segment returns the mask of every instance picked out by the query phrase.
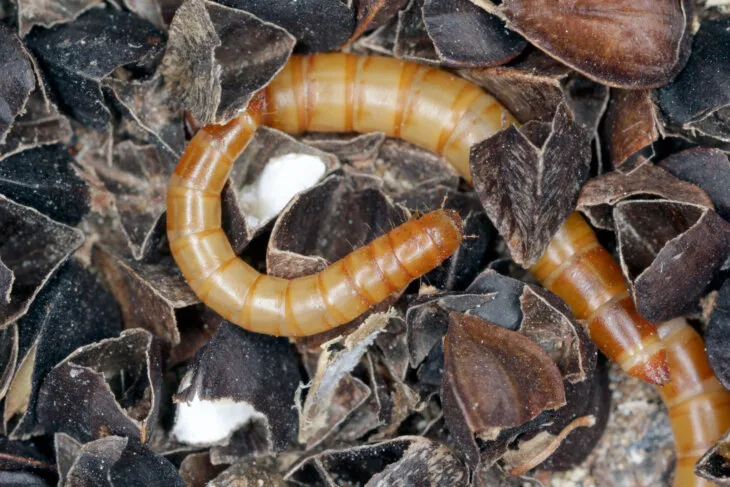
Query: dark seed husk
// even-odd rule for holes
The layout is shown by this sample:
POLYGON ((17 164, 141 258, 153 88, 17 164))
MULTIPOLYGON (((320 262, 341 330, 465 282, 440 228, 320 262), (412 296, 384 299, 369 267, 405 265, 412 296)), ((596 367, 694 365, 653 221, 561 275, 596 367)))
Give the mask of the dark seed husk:
POLYGON ((657 90, 659 106, 671 123, 683 125, 698 121, 715 111, 730 104, 730 96, 725 89, 730 81, 730 34, 728 30, 730 19, 725 18, 703 22, 693 40, 692 52, 686 67, 673 82, 657 90))
POLYGON ((135 438, 143 442, 148 441, 159 413, 162 382, 159 345, 150 333, 140 329, 124 331, 118 338, 112 338, 78 348, 48 374, 40 391, 37 411, 39 423, 48 431, 64 432, 81 441, 91 441, 111 434, 135 438), (79 408, 78 404, 89 404, 93 402, 94 408, 79 408))
POLYGON ((54 221, 32 209, 20 205, 0 195, 0 232, 3 236, 0 246, 0 257, 6 267, 12 271, 14 278, 9 300, 0 300, 0 326, 11 322, 24 314, 47 279, 84 241, 84 235, 78 230, 54 221), (29 260, 28 255, 36 256, 29 260))
POLYGON ((411 366, 415 368, 425 359, 435 345, 440 344, 442 338, 448 330, 449 314, 454 312, 477 316, 492 323, 508 329, 516 330, 519 326, 522 316, 519 304, 519 299, 523 283, 515 282, 515 286, 520 286, 511 293, 511 283, 496 283, 507 288, 507 293, 492 291, 481 294, 477 292, 472 293, 438 295, 431 297, 422 298, 420 302, 413 303, 406 312, 407 335, 411 366))
POLYGON ((117 436, 107 436, 82 445, 77 445, 77 451, 71 467, 66 476, 67 484, 82 487, 129 487, 145 485, 151 487, 184 487, 185 485, 173 464, 163 457, 156 454, 134 439, 117 436))
POLYGON ((728 389, 730 384, 730 279, 725 281, 720 289, 716 298, 716 302, 706 329, 705 340, 707 354, 710 365, 719 381, 728 389))
POLYGON ((582 189, 578 201, 577 208, 586 214, 594 225, 603 229, 613 229, 612 210, 622 200, 641 198, 658 197, 673 201, 690 203, 712 209, 712 203, 707 194, 698 187, 681 180, 673 176, 668 172, 645 160, 631 172, 613 171, 602 175, 587 182, 582 189))
POLYGON ((82 443, 76 440, 72 437, 64 433, 55 433, 53 436, 57 470, 60 484, 65 485, 67 474, 72 467, 75 460, 81 451, 82 443))
POLYGON ((264 87, 284 65, 290 56, 296 39, 283 29, 264 21, 248 12, 202 0, 189 0, 178 9, 171 25, 168 44, 161 68, 168 88, 178 99, 182 106, 203 123, 225 123, 243 111, 256 91, 264 87))
POLYGON ((408 193, 415 193, 439 186, 444 186, 456 189, 459 183, 459 175, 453 167, 442 158, 429 151, 399 139, 386 139, 382 145, 372 169, 363 170, 359 168, 362 172, 379 176, 383 181, 384 189, 391 195, 401 198, 407 198, 408 193))
POLYGON ((155 263, 137 262, 125 258, 102 246, 95 245, 92 251, 92 262, 100 272, 106 286, 118 302, 124 319, 125 328, 143 328, 172 345, 179 344, 180 338, 175 310, 199 303, 198 299, 186 283, 171 257, 167 257, 155 263))
POLYGON ((467 288, 466 293, 489 294, 494 294, 494 313, 490 316, 483 315, 482 318, 511 330, 517 330, 522 322, 523 314, 519 301, 523 293, 525 283, 517 279, 505 275, 489 267, 481 272, 467 288))
POLYGON ((423 6, 423 19, 428 34, 443 65, 451 67, 485 67, 505 64, 519 55, 528 45, 524 38, 506 28, 502 19, 486 12, 467 0, 425 0, 423 6))
MULTIPOLYGON (((20 354, 22 360, 8 392, 5 408, 5 420, 20 418, 12 428, 11 437, 26 437, 43 431, 42 421, 36 410, 42 397, 41 390, 42 383, 54 366, 79 347, 117 334, 122 326, 119 311, 113 297, 105 291, 95 276, 74 259, 63 266, 43 288, 26 315, 18 321, 20 354)), ((77 410, 85 409, 73 404, 77 410)))
POLYGON ((183 112, 181 104, 166 87, 164 78, 160 75, 156 75, 149 79, 141 80, 126 80, 111 78, 104 79, 102 84, 105 89, 116 101, 115 105, 125 118, 125 126, 135 140, 139 140, 156 145, 160 151, 166 152, 177 159, 182 153, 186 144, 184 129, 183 112))
POLYGON ((716 485, 724 487, 730 485, 730 469, 728 466, 728 447, 730 440, 730 433, 725 433, 712 448, 703 455, 697 463, 694 470, 695 474, 711 482, 716 485))
POLYGON ((414 436, 404 436, 395 439, 367 445, 338 450, 328 450, 308 458, 293 467, 287 474, 285 479, 292 482, 300 482, 310 486, 313 482, 318 485, 330 478, 336 478, 348 483, 381 487, 397 484, 397 479, 412 479, 415 485, 445 485, 462 486, 467 484, 468 475, 465 467, 448 448, 425 438, 414 436))
POLYGON ((725 154, 719 150, 708 148, 693 148, 674 154, 662 160, 658 165, 676 177, 694 184, 704 190, 711 199, 718 214, 726 220, 730 221, 730 177, 730 162, 725 154))
POLYGON ((217 331, 206 347, 201 350, 189 369, 186 385, 177 395, 179 402, 189 402, 195 398, 212 401, 224 399, 248 403, 266 417, 267 440, 271 448, 277 451, 286 449, 294 439, 296 432, 296 411, 294 407, 294 395, 300 379, 297 365, 287 339, 249 332, 226 321, 217 331))
POLYGON ((119 459, 111 467, 108 476, 110 487, 133 487, 142 485, 152 487, 186 487, 173 464, 165 458, 156 454, 149 449, 132 438, 130 438, 119 459))
POLYGON ((0 160, 0 193, 21 204, 33 208, 57 221, 70 225, 76 225, 89 210, 90 190, 85 181, 78 175, 75 160, 62 143, 30 149, 0 160))
POLYGON ((470 164, 475 189, 488 215, 508 244, 512 257, 516 262, 527 266, 537 261, 564 220, 574 208, 580 188, 587 178, 591 159, 590 136, 574 119, 566 105, 561 104, 550 127, 546 127, 539 122, 530 122, 519 130, 512 126, 471 148, 470 164))
POLYGON ((428 34, 423 19, 423 8, 424 0, 411 0, 407 6, 402 10, 398 12, 397 20, 393 42, 392 53, 395 57, 421 63, 437 65, 439 62, 439 57, 431 39, 428 34))
POLYGON ((61 107, 81 123, 99 130, 103 129, 110 120, 111 115, 103 99, 100 81, 119 67, 132 64, 142 64, 152 59, 160 53, 164 45, 164 34, 148 22, 130 13, 111 8, 90 10, 71 23, 57 26, 50 29, 36 29, 26 37, 26 44, 37 57, 61 103, 61 107))
MULTIPOLYGON (((109 436, 84 444, 68 437, 55 445, 70 450, 64 454, 72 455, 71 462, 65 476, 66 482, 72 485, 87 486, 95 485, 108 486, 108 477, 109 471, 114 462, 118 461, 127 443, 127 439, 116 436, 109 436), (77 443, 72 446, 72 441, 77 443)), ((61 457, 61 452, 57 450, 57 456, 61 457)))
POLYGON ((48 487, 49 485, 42 477, 26 472, 12 472, 0 471, 0 484, 9 487, 48 487))
POLYGON ((487 68, 479 68, 463 69, 458 72, 463 76, 481 86, 494 96, 522 123, 534 120, 548 122, 552 120, 559 104, 565 100, 565 87, 568 80, 576 74, 564 65, 544 54, 538 51, 526 53, 525 56, 506 66, 487 68))
MULTIPOLYGON (((301 140, 308 145, 334 155, 343 163, 351 166, 362 172, 374 175, 376 160, 386 139, 384 132, 372 132, 364 134, 348 134, 314 133, 305 135, 301 140)), ((398 139, 389 139, 389 141, 398 141, 398 139)))
POLYGON ((68 143, 72 136, 71 126, 67 118, 60 114, 55 104, 46 99, 41 89, 34 89, 25 106, 25 112, 17 117, 11 129, 7 134, 4 144, 0 144, 0 160, 18 152, 44 145, 59 143, 68 143))
POLYGON ((543 348, 559 368, 564 379, 572 384, 584 381, 591 376, 596 363, 596 349, 582 325, 575 320, 572 314, 563 301, 556 296, 541 288, 525 285, 520 301, 523 317, 519 332, 531 339, 543 348))
POLYGON ((26 471, 38 473, 49 473, 55 470, 54 466, 39 449, 36 445, 31 442, 12 441, 5 437, 0 436, 0 471, 26 471))
POLYGON ((3 75, 0 79, 0 104, 4 107, 0 115, 0 145, 4 142, 5 138, 15 119, 22 112, 35 83, 35 78, 28 54, 20 40, 6 25, 0 23, 0 59, 3 59, 3 75))
POLYGON ((614 209, 621 263, 624 273, 628 280, 638 312, 649 321, 660 322, 688 313, 703 294, 715 275, 727 258, 730 247, 730 224, 721 218, 711 209, 690 204, 658 200, 648 201, 638 200, 621 202, 614 209))
POLYGON ((355 12, 344 3, 338 0, 310 0, 303 2, 291 2, 287 0, 216 0, 218 3, 248 12, 266 21, 284 28, 296 38, 300 49, 309 52, 321 52, 334 50, 343 45, 354 31, 355 23, 355 12))
POLYGON ((269 273, 280 277, 293 278, 322 270, 328 262, 334 262, 342 258, 355 248, 362 246, 407 220, 410 212, 396 204, 382 192, 380 179, 358 175, 333 175, 311 188, 297 195, 279 217, 273 229, 267 252, 267 269, 269 273))
POLYGON ((123 141, 114 146, 112 152, 112 166, 100 162, 92 166, 95 174, 113 196, 116 209, 132 255, 138 260, 149 254, 155 243, 155 232, 166 209, 166 196, 169 179, 177 160, 167 152, 159 150, 154 145, 138 145, 131 141, 123 141))

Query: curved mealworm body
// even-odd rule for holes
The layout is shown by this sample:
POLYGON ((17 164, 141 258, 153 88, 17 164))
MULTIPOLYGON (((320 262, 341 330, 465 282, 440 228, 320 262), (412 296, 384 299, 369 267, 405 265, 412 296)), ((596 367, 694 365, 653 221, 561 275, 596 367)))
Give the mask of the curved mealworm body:
POLYGON ((512 118, 496 100, 471 83, 439 70, 393 59, 334 54, 304 57, 294 56, 267 88, 257 95, 244 113, 224 126, 204 126, 189 143, 171 179, 168 194, 167 225, 171 251, 188 283, 202 301, 231 322, 256 332, 294 336, 311 335, 348 322, 416 278, 433 269, 456 250, 461 241, 461 222, 456 212, 439 210, 405 223, 315 275, 289 280, 262 275, 236 257, 221 227, 221 192, 233 164, 261 123, 292 133, 308 131, 382 131, 391 136, 400 137, 444 155, 464 174, 468 174, 469 147, 499 130, 512 118))
POLYGON ((578 319, 584 320, 592 339, 599 349, 628 373, 645 381, 661 385, 668 380, 669 376, 665 346, 658 336, 655 326, 643 319, 636 311, 619 266, 610 254, 599 243, 594 232, 578 213, 572 213, 554 237, 544 255, 531 269, 536 278, 547 288, 562 298, 569 306, 578 319))
POLYGON ((674 483, 674 487, 709 487, 713 484, 693 474, 694 466, 699 459, 730 427, 730 392, 723 387, 716 378, 709 365, 702 338, 682 317, 663 323, 659 328, 659 334, 666 345, 671 377, 671 382, 667 384, 659 391, 668 409, 672 428, 674 434, 677 459, 674 483))
MULTIPOLYGON (((260 123, 294 134, 309 131, 382 131, 392 137, 399 137, 442 155, 469 181, 469 149, 515 120, 499 102, 472 83, 434 68, 384 57, 363 57, 345 54, 324 54, 308 56, 294 56, 274 79, 251 103, 245 113, 223 126, 206 126, 191 140, 172 177, 168 197, 168 233, 172 253, 191 287, 205 303, 237 325, 263 333, 290 335, 310 335, 352 320, 372 305, 434 267, 454 251, 460 242, 459 223, 454 214, 445 212, 430 214, 396 229, 386 240, 377 240, 319 274, 291 281, 260 275, 234 256, 221 227, 220 194, 232 165, 260 123)), ((579 318, 590 317, 592 335, 601 350, 626 367, 631 374, 660 384, 666 377, 666 361, 654 328, 636 315, 630 299, 610 300, 618 293, 615 284, 624 280, 608 265, 595 270, 612 272, 605 280, 609 288, 560 286, 561 279, 574 271, 563 271, 560 278, 549 277, 568 259, 577 268, 594 269, 585 263, 592 259, 607 260, 598 250, 575 261, 554 242, 541 262, 535 268, 536 273, 556 283, 548 284, 573 307, 579 318), (598 298, 599 315, 581 313, 581 300, 595 304, 598 298)), ((570 225, 560 231, 555 241, 571 243, 570 225)))

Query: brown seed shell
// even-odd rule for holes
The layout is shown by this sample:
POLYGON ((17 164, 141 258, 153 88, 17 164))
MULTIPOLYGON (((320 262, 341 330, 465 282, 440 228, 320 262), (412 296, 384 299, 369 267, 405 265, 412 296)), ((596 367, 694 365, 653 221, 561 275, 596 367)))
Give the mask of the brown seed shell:
POLYGON ((549 0, 505 0, 498 9, 508 20, 508 27, 518 32, 543 51, 598 82, 614 87, 645 88, 660 86, 667 83, 682 69, 689 55, 690 25, 692 18, 692 3, 687 0, 656 1, 652 0, 615 0, 608 2, 601 0, 580 0, 569 2, 556 2, 549 0))
POLYGON ((565 394, 561 374, 554 362, 538 344, 518 333, 510 331, 477 318, 453 313, 450 319, 449 330, 444 340, 444 364, 443 389, 449 388, 454 395, 459 409, 445 412, 448 424, 449 415, 463 415, 470 430, 483 440, 495 439, 503 429, 519 426, 531 420, 546 409, 556 409, 565 404, 565 394))

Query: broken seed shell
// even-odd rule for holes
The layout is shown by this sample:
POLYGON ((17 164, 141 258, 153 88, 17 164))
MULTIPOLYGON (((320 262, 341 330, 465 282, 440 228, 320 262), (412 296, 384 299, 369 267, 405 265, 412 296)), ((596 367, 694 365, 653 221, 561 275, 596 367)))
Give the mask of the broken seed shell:
POLYGON ((291 2, 287 0, 271 0, 264 2, 257 0, 216 0, 218 3, 248 12, 267 22, 280 26, 296 38, 300 49, 307 52, 321 52, 334 50, 342 46, 353 33, 355 25, 355 12, 347 4, 337 0, 308 0, 304 2, 291 2))
POLYGON ((4 107, 0 115, 0 145, 4 142, 7 133, 17 116, 22 112, 35 83, 35 79, 31 64, 28 58, 28 54, 20 40, 5 24, 0 24, 0 59, 3 59, 3 75, 0 79, 0 103, 4 107))
POLYGON ((705 338, 706 349, 708 360, 713 371, 720 382, 727 388, 730 386, 730 348, 727 341, 730 340, 730 279, 727 279, 720 289, 716 298, 716 302, 706 329, 705 338))
POLYGON ((492 137, 473 146, 471 150, 470 165, 476 191, 488 215, 508 244, 512 257, 516 262, 526 266, 537 261, 564 220, 574 208, 580 188, 587 178, 591 159, 590 138, 583 128, 577 124, 566 105, 561 103, 546 138, 544 126, 532 121, 519 130, 511 126, 492 137), (541 140, 533 140, 539 131, 541 140))
MULTIPOLYGON (((187 0, 177 11, 170 27, 168 46, 160 70, 171 93, 177 97, 183 107, 204 123, 224 123, 243 112, 254 93, 265 86, 284 65, 292 52, 296 39, 285 30, 255 16, 255 12, 239 10, 241 2, 219 2, 230 6, 201 0, 187 0)), ((271 6, 277 2, 267 2, 271 6)))
MULTIPOLYGON (((286 449, 294 439, 296 428, 296 411, 294 407, 294 396, 300 379, 298 367, 287 339, 249 332, 226 321, 219 328, 208 344, 198 354, 189 369, 188 375, 176 397, 177 402, 190 403, 194 401, 223 402, 246 405, 263 417, 269 446, 277 451, 286 449), (282 407, 287 404, 292 407, 282 407)), ((187 419, 200 422, 202 416, 195 416, 187 419)), ((204 422, 197 427, 206 428, 204 422)), ((209 410, 207 414, 217 414, 209 410)), ((178 422, 181 415, 178 410, 178 422)), ((178 409, 186 405, 180 404, 178 409)))
POLYGON ((567 5, 559 5, 547 0, 530 1, 522 0, 505 0, 497 10, 508 19, 507 26, 521 34, 535 46, 564 63, 600 83, 614 87, 647 88, 665 85, 683 68, 689 55, 691 35, 692 3, 686 0, 676 0, 664 2, 643 2, 639 4, 630 0, 620 0, 607 3, 600 0, 583 0, 567 5), (575 42, 579 37, 585 42, 575 42))
POLYGON ((492 15, 481 9, 468 0, 425 0, 423 6, 423 19, 427 32, 433 43, 442 65, 457 68, 494 66, 504 64, 518 56, 528 45, 524 38, 506 28, 503 21, 499 17, 492 15))
POLYGON ((28 207, 22 206, 0 195, 0 228, 4 239, 0 243, 0 258, 5 266, 13 272, 14 279, 8 300, 0 300, 0 326, 6 325, 24 314, 47 279, 69 256, 74 251, 81 246, 85 238, 82 232, 53 220, 28 207), (27 255, 37 256, 29 261, 27 255))
POLYGON ((689 203, 706 207, 712 209, 712 202, 706 193, 693 184, 680 180, 651 162, 644 161, 631 172, 613 171, 592 179, 585 184, 581 191, 578 201, 577 208, 588 216, 592 224, 603 229, 613 229, 612 209, 623 200, 640 197, 659 197, 674 201, 689 203))
POLYGON ((104 101, 100 81, 119 67, 135 63, 143 63, 155 57, 164 46, 164 35, 150 23, 131 13, 111 8, 92 9, 68 24, 59 25, 50 29, 36 29, 25 38, 27 45, 35 55, 51 83, 63 109, 81 123, 101 131, 110 120, 111 115, 104 101))
POLYGON ((33 208, 59 222, 75 226, 89 210, 90 190, 85 181, 78 175, 75 160, 62 144, 54 144, 27 150, 0 160, 0 193, 21 204, 33 208))
MULTIPOLYGON (((95 276, 74 259, 64 265, 41 290, 27 314, 18 321, 19 343, 21 361, 8 391, 4 414, 5 424, 13 419, 11 437, 25 437, 43 431, 41 418, 36 412, 42 397, 42 384, 55 365, 60 362, 69 354, 83 345, 115 335, 121 330, 120 314, 115 301, 103 288, 95 276)), ((75 402, 74 407, 81 410, 75 402)))
POLYGON ((730 221, 730 194, 727 190, 730 186, 730 162, 725 154, 719 150, 708 148, 693 148, 671 155, 660 162, 658 166, 667 171, 676 177, 694 184, 704 190, 712 201, 718 214, 726 220, 730 221))
POLYGON ((109 435, 121 435, 144 442, 148 441, 158 416, 162 382, 159 348, 152 335, 144 329, 126 330, 117 338, 112 338, 78 348, 48 374, 40 391, 37 411, 39 422, 49 431, 64 432, 81 441, 90 441, 109 435), (79 407, 79 404, 92 404, 93 408, 79 407))
POLYGON ((718 216, 712 209, 691 204, 658 200, 644 201, 622 201, 614 209, 618 240, 620 261, 624 274, 629 281, 631 290, 638 312, 649 321, 658 323, 688 313, 704 293, 708 285, 727 257, 730 246, 730 224, 718 216))
POLYGON ((502 430, 523 425, 545 410, 556 409, 565 404, 565 393, 560 372, 550 357, 534 342, 518 333, 510 331, 475 317, 452 313, 450 317, 449 330, 444 340, 444 364, 443 389, 449 389, 457 401, 457 410, 446 409, 444 413, 448 425, 453 414, 462 416, 472 433, 485 440, 496 439, 502 430))

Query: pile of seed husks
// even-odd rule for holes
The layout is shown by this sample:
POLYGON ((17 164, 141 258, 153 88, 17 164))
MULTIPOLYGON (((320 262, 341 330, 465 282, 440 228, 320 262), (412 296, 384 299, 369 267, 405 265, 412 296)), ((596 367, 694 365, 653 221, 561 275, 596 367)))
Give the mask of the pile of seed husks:
MULTIPOLYGON (((656 392, 606 363, 562 301, 541 288, 521 266, 538 258, 566 216, 578 207, 620 262, 640 314, 655 322, 686 315, 704 335, 712 367, 723 385, 730 386, 730 161, 730 14, 725 0, 636 2, 632 1, 460 0, 185 0, 0 0, 0 485, 44 486, 415 485, 667 485, 675 464, 668 418, 656 392), (477 83, 495 95, 521 122, 472 147, 473 188, 439 157, 381 133, 290 136, 262 127, 238 161, 223 194, 223 225, 237 253, 261 271, 289 278, 313 273, 415 215, 443 206, 460 212, 467 238, 448 261, 354 322, 327 334, 294 340, 249 333, 225 321, 201 304, 185 283, 171 257, 165 235, 166 183, 188 140, 202 124, 224 122, 241 113, 255 92, 266 86, 293 53, 330 51, 385 55, 441 67, 477 83)), ((730 440, 724 439, 706 455, 697 473, 730 486, 730 440)))

